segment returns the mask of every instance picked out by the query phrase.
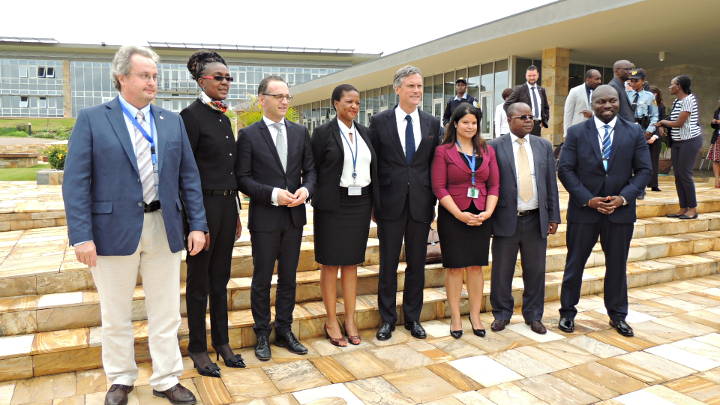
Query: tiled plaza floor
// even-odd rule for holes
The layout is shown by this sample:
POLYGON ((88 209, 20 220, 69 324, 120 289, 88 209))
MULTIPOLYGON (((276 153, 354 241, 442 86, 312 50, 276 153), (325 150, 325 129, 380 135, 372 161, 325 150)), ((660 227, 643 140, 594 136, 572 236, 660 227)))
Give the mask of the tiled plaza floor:
MULTIPOLYGON (((547 336, 531 333, 518 314, 507 329, 499 333, 489 332, 484 339, 471 334, 467 317, 463 318, 465 333, 460 340, 450 338, 448 319, 423 322, 429 336, 427 340, 415 340, 400 326, 388 342, 374 340, 374 330, 362 330, 363 344, 339 349, 320 338, 304 340, 311 353, 300 357, 273 346, 273 361, 260 363, 249 348, 242 350, 248 369, 231 369, 222 365, 222 380, 198 376, 187 359, 182 382, 196 393, 203 404, 251 403, 256 404, 507 404, 511 405, 526 404, 720 404, 720 274, 703 277, 631 289, 629 322, 637 332, 634 338, 624 338, 608 327, 601 295, 581 298, 576 333, 568 335, 556 329, 558 301, 546 303, 544 320, 549 329, 547 336)), ((0 383, 0 404, 90 405, 102 404, 107 384, 102 368, 0 383)), ((140 376, 130 397, 130 404, 167 404, 166 400, 152 397, 148 381, 151 370, 150 363, 140 363, 140 376)), ((483 313, 483 322, 488 329, 492 315, 483 313)))

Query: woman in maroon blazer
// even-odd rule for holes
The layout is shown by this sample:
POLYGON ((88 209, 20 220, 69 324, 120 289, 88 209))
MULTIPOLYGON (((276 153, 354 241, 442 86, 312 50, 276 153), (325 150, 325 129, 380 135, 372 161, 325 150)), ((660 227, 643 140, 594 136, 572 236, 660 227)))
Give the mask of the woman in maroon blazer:
POLYGON ((481 337, 486 336, 479 317, 483 300, 483 277, 482 266, 487 265, 491 227, 489 220, 497 204, 499 192, 499 175, 495 152, 479 135, 479 125, 482 115, 481 111, 469 104, 463 103, 455 109, 447 126, 443 143, 436 148, 432 168, 432 189, 440 203, 438 218, 438 231, 441 244, 443 265, 447 270, 445 284, 448 302, 451 309, 451 320, 450 333, 456 339, 462 337, 462 324, 460 316, 460 298, 463 282, 463 272, 467 270, 467 286, 470 302, 470 322, 474 334, 481 337))

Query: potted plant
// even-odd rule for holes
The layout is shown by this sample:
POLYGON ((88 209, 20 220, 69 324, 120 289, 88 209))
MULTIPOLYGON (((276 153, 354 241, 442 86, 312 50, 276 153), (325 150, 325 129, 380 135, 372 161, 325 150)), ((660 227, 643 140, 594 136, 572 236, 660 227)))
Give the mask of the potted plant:
POLYGON ((50 170, 41 170, 37 172, 37 185, 61 185, 63 181, 65 159, 67 155, 67 144, 55 144, 46 148, 43 154, 46 157, 51 168, 50 170))

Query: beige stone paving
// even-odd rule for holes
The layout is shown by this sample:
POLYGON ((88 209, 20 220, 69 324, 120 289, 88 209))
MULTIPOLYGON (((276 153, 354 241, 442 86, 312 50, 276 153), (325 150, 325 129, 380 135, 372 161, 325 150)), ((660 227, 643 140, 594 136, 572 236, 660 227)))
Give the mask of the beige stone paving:
MULTIPOLYGON (((256 404, 497 404, 649 404, 656 403, 687 404, 720 404, 720 331, 715 321, 710 325, 694 322, 692 314, 699 310, 690 303, 702 306, 706 312, 697 316, 720 315, 720 295, 712 294, 720 285, 720 274, 688 280, 677 281, 631 290, 629 295, 652 299, 661 305, 665 299, 680 311, 656 310, 644 300, 630 306, 635 318, 648 320, 631 323, 638 335, 632 339, 620 336, 605 323, 569 335, 556 330, 557 303, 546 304, 545 322, 550 331, 560 335, 558 340, 540 342, 511 330, 496 333, 489 331, 486 338, 473 336, 467 318, 462 319, 465 333, 459 341, 445 335, 417 341, 399 328, 390 342, 380 342, 374 339, 374 330, 362 330, 362 347, 337 348, 318 338, 303 341, 314 350, 307 356, 296 356, 273 346, 273 361, 258 362, 249 348, 240 351, 248 365, 248 369, 230 369, 221 364, 222 380, 198 376, 188 359, 184 359, 186 370, 181 381, 194 391, 203 404, 251 403, 256 404)), ((108 384, 101 369, 68 372, 0 383, 0 405, 45 404, 101 404, 108 384)), ((140 363, 136 388, 130 396, 130 404, 161 404, 166 402, 152 397, 148 381, 152 364, 140 363)), ((597 308, 598 295, 581 298, 578 325, 604 316, 597 308)), ((426 322, 431 329, 449 328, 449 319, 426 322)), ((512 320, 513 329, 527 328, 517 313, 512 320)), ((53 342, 49 335, 44 343, 32 349, 40 351, 53 342)), ((487 314, 483 314, 483 322, 489 322, 487 314)))

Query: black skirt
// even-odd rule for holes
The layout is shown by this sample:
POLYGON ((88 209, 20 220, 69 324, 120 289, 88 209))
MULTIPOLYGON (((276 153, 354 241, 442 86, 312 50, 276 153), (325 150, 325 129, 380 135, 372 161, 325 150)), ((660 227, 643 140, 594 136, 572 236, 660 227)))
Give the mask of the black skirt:
MULTIPOLYGON (((443 207, 439 205, 437 225, 442 255, 443 268, 461 268, 471 266, 487 266, 492 225, 490 218, 480 226, 469 226, 459 221, 443 207)), ((472 204, 464 211, 476 214, 481 212, 472 204)))
POLYGON ((314 221, 314 243, 315 259, 319 264, 334 266, 353 265, 362 264, 365 260, 365 254, 369 231, 372 202, 371 195, 348 196, 346 188, 339 188, 340 200, 339 209, 332 211, 315 209, 313 213, 314 221))

